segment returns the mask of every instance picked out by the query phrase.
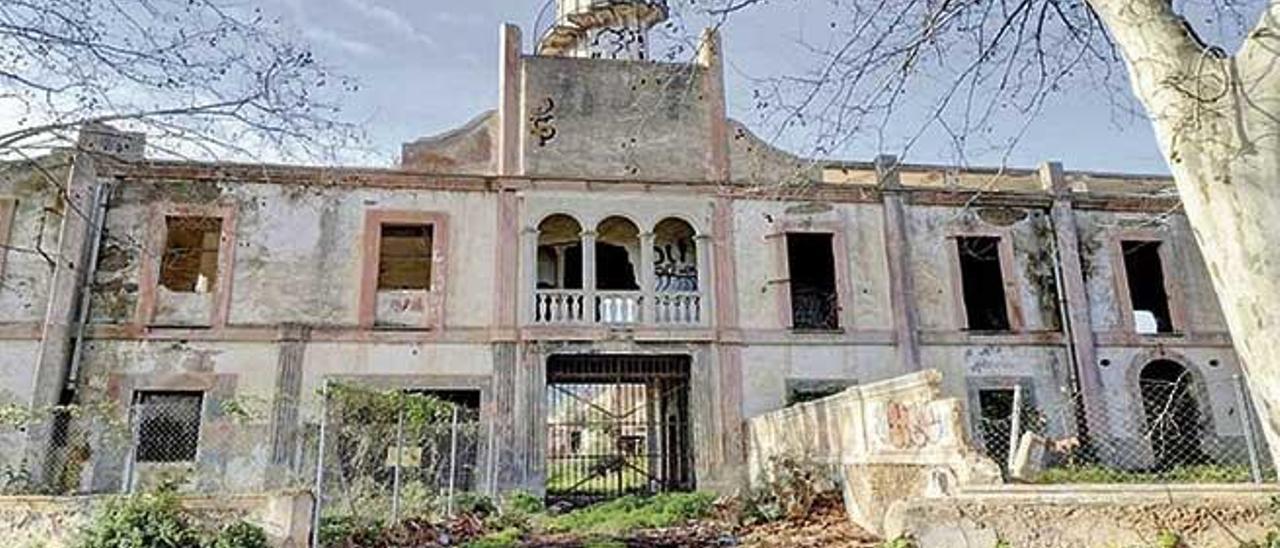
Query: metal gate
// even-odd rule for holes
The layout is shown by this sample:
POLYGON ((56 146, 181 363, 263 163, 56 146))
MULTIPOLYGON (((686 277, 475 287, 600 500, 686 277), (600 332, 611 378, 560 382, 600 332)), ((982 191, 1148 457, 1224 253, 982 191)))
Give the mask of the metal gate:
POLYGON ((645 494, 693 489, 692 446, 689 430, 689 378, 690 360, 687 356, 599 355, 565 355, 551 357, 548 362, 546 396, 547 424, 547 498, 554 502, 584 503, 629 494, 645 494))

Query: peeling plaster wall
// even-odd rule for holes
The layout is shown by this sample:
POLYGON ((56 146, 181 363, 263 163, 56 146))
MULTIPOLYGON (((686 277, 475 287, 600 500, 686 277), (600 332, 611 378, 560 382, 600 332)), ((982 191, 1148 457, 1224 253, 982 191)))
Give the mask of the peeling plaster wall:
POLYGON ((0 323, 39 322, 44 318, 53 266, 36 251, 42 250, 52 257, 57 255, 59 230, 64 207, 55 184, 64 184, 69 167, 69 159, 61 154, 37 159, 48 173, 58 180, 50 183, 43 172, 20 162, 6 164, 0 163, 0 200, 11 199, 17 201, 14 216, 10 223, 8 242, 0 242, 17 249, 0 248, 0 299, 0 323))
MULTIPOLYGON (((437 191, 418 192, 394 190, 223 183, 139 183, 122 185, 108 217, 108 231, 137 242, 146 241, 151 204, 162 202, 184 204, 235 203, 236 216, 236 245, 229 324, 270 325, 289 322, 316 325, 356 325, 359 313, 363 235, 366 211, 383 209, 443 212, 449 216, 450 257, 447 276, 446 317, 451 326, 488 326, 492 320, 492 265, 496 220, 495 196, 486 193, 437 191)), ((120 323, 131 320, 136 308, 141 251, 110 243, 104 252, 105 267, 100 268, 94 306, 95 322, 120 323)))
POLYGON ((877 204, 816 204, 809 202, 789 202, 741 200, 734 203, 734 238, 740 319, 743 329, 783 329, 777 305, 777 292, 785 289, 777 276, 777 265, 786 261, 785 247, 780 248, 771 236, 789 230, 804 230, 807 225, 815 231, 842 228, 852 296, 851 303, 841 303, 852 307, 853 329, 884 329, 892 324, 887 262, 884 243, 884 220, 881 206, 877 204))
POLYGON ((1090 310, 1094 331, 1111 331, 1128 329, 1127 323, 1121 322, 1115 269, 1124 269, 1122 259, 1117 256, 1115 244, 1121 233, 1127 231, 1143 231, 1162 238, 1169 246, 1171 264, 1163 266, 1165 276, 1173 279, 1181 290, 1187 332, 1226 332, 1226 325, 1217 302, 1206 267, 1186 218, 1180 214, 1155 217, 1146 214, 1097 211, 1077 211, 1076 220, 1079 229, 1082 266, 1090 298, 1090 310))
POLYGON ((706 180, 709 176, 711 102, 707 70, 696 65, 526 56, 523 60, 523 143, 525 174, 536 176, 595 177, 604 178, 647 178, 663 180, 706 180))
POLYGON ((962 297, 958 292, 959 266, 954 262, 955 235, 993 235, 1007 233, 1012 242, 1014 263, 1005 267, 1012 272, 1017 292, 1010 296, 1021 312, 1025 331, 1058 331, 1060 324, 1060 314, 1057 307, 1051 250, 1052 235, 1045 212, 1040 209, 924 206, 909 206, 906 211, 907 232, 912 259, 911 272, 915 290, 915 305, 922 330, 954 331, 964 329, 963 316, 959 307, 962 297))

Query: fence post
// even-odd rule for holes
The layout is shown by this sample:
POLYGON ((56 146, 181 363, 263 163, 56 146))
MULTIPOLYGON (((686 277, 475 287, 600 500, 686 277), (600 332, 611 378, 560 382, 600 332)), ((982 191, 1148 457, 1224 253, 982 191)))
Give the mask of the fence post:
POLYGON ((446 515, 452 518, 453 512, 453 504, 455 485, 457 454, 458 407, 455 403, 452 408, 451 429, 450 468, 448 486, 448 493, 446 507, 446 515))
POLYGON ((1021 384, 1015 384, 1013 388, 1013 397, 1011 415, 1011 425, 1010 432, 1009 449, 1006 460, 1006 466, 1008 470, 1013 470, 1020 441, 1021 419, 1022 403, 1023 399, 1022 388, 1021 384))
POLYGON ((322 392, 323 396, 321 411, 321 418, 318 443, 318 451, 314 491, 315 502, 313 510, 311 533, 311 548, 320 548, 319 535, 321 520, 321 513, 323 505, 323 482, 326 448, 326 437, 328 413, 328 402, 330 394, 328 381, 326 381, 322 392))
POLYGON ((402 394, 398 411, 397 426, 395 444, 395 457, 393 477, 393 494, 391 516, 391 522, 392 526, 398 523, 399 509, 399 499, 401 483, 401 476, 402 446, 404 427, 404 399, 402 394))
POLYGON ((122 482, 121 491, 126 494, 131 494, 133 491, 133 479, 135 466, 137 455, 137 445, 139 434, 137 415, 137 407, 141 404, 135 403, 131 403, 128 409, 127 416, 129 435, 127 454, 126 459, 122 482))
POLYGON ((1240 374, 1233 375, 1237 400, 1240 411, 1239 415, 1248 453, 1252 480, 1256 483, 1262 483, 1262 476, 1259 463, 1258 450, 1253 430, 1253 419, 1245 392, 1244 379, 1240 374))

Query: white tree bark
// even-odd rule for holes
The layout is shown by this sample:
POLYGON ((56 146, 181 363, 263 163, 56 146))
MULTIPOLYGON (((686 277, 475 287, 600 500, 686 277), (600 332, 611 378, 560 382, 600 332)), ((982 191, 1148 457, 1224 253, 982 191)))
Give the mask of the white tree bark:
POLYGON ((1089 0, 1123 52, 1135 92, 1152 119, 1160 145, 1172 170, 1186 213, 1200 245, 1238 353, 1242 358, 1275 461, 1280 462, 1280 317, 1280 0, 1271 0, 1254 30, 1234 56, 1207 51, 1192 37, 1166 0, 1089 0))

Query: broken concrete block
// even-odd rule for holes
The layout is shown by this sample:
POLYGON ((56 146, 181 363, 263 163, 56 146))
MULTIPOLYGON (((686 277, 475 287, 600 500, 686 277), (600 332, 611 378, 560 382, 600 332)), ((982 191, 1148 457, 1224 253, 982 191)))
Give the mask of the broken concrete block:
POLYGON ((1023 433, 1010 464, 1009 475, 1011 479, 1023 482, 1031 482, 1043 470, 1047 445, 1046 438, 1032 432, 1023 433))

